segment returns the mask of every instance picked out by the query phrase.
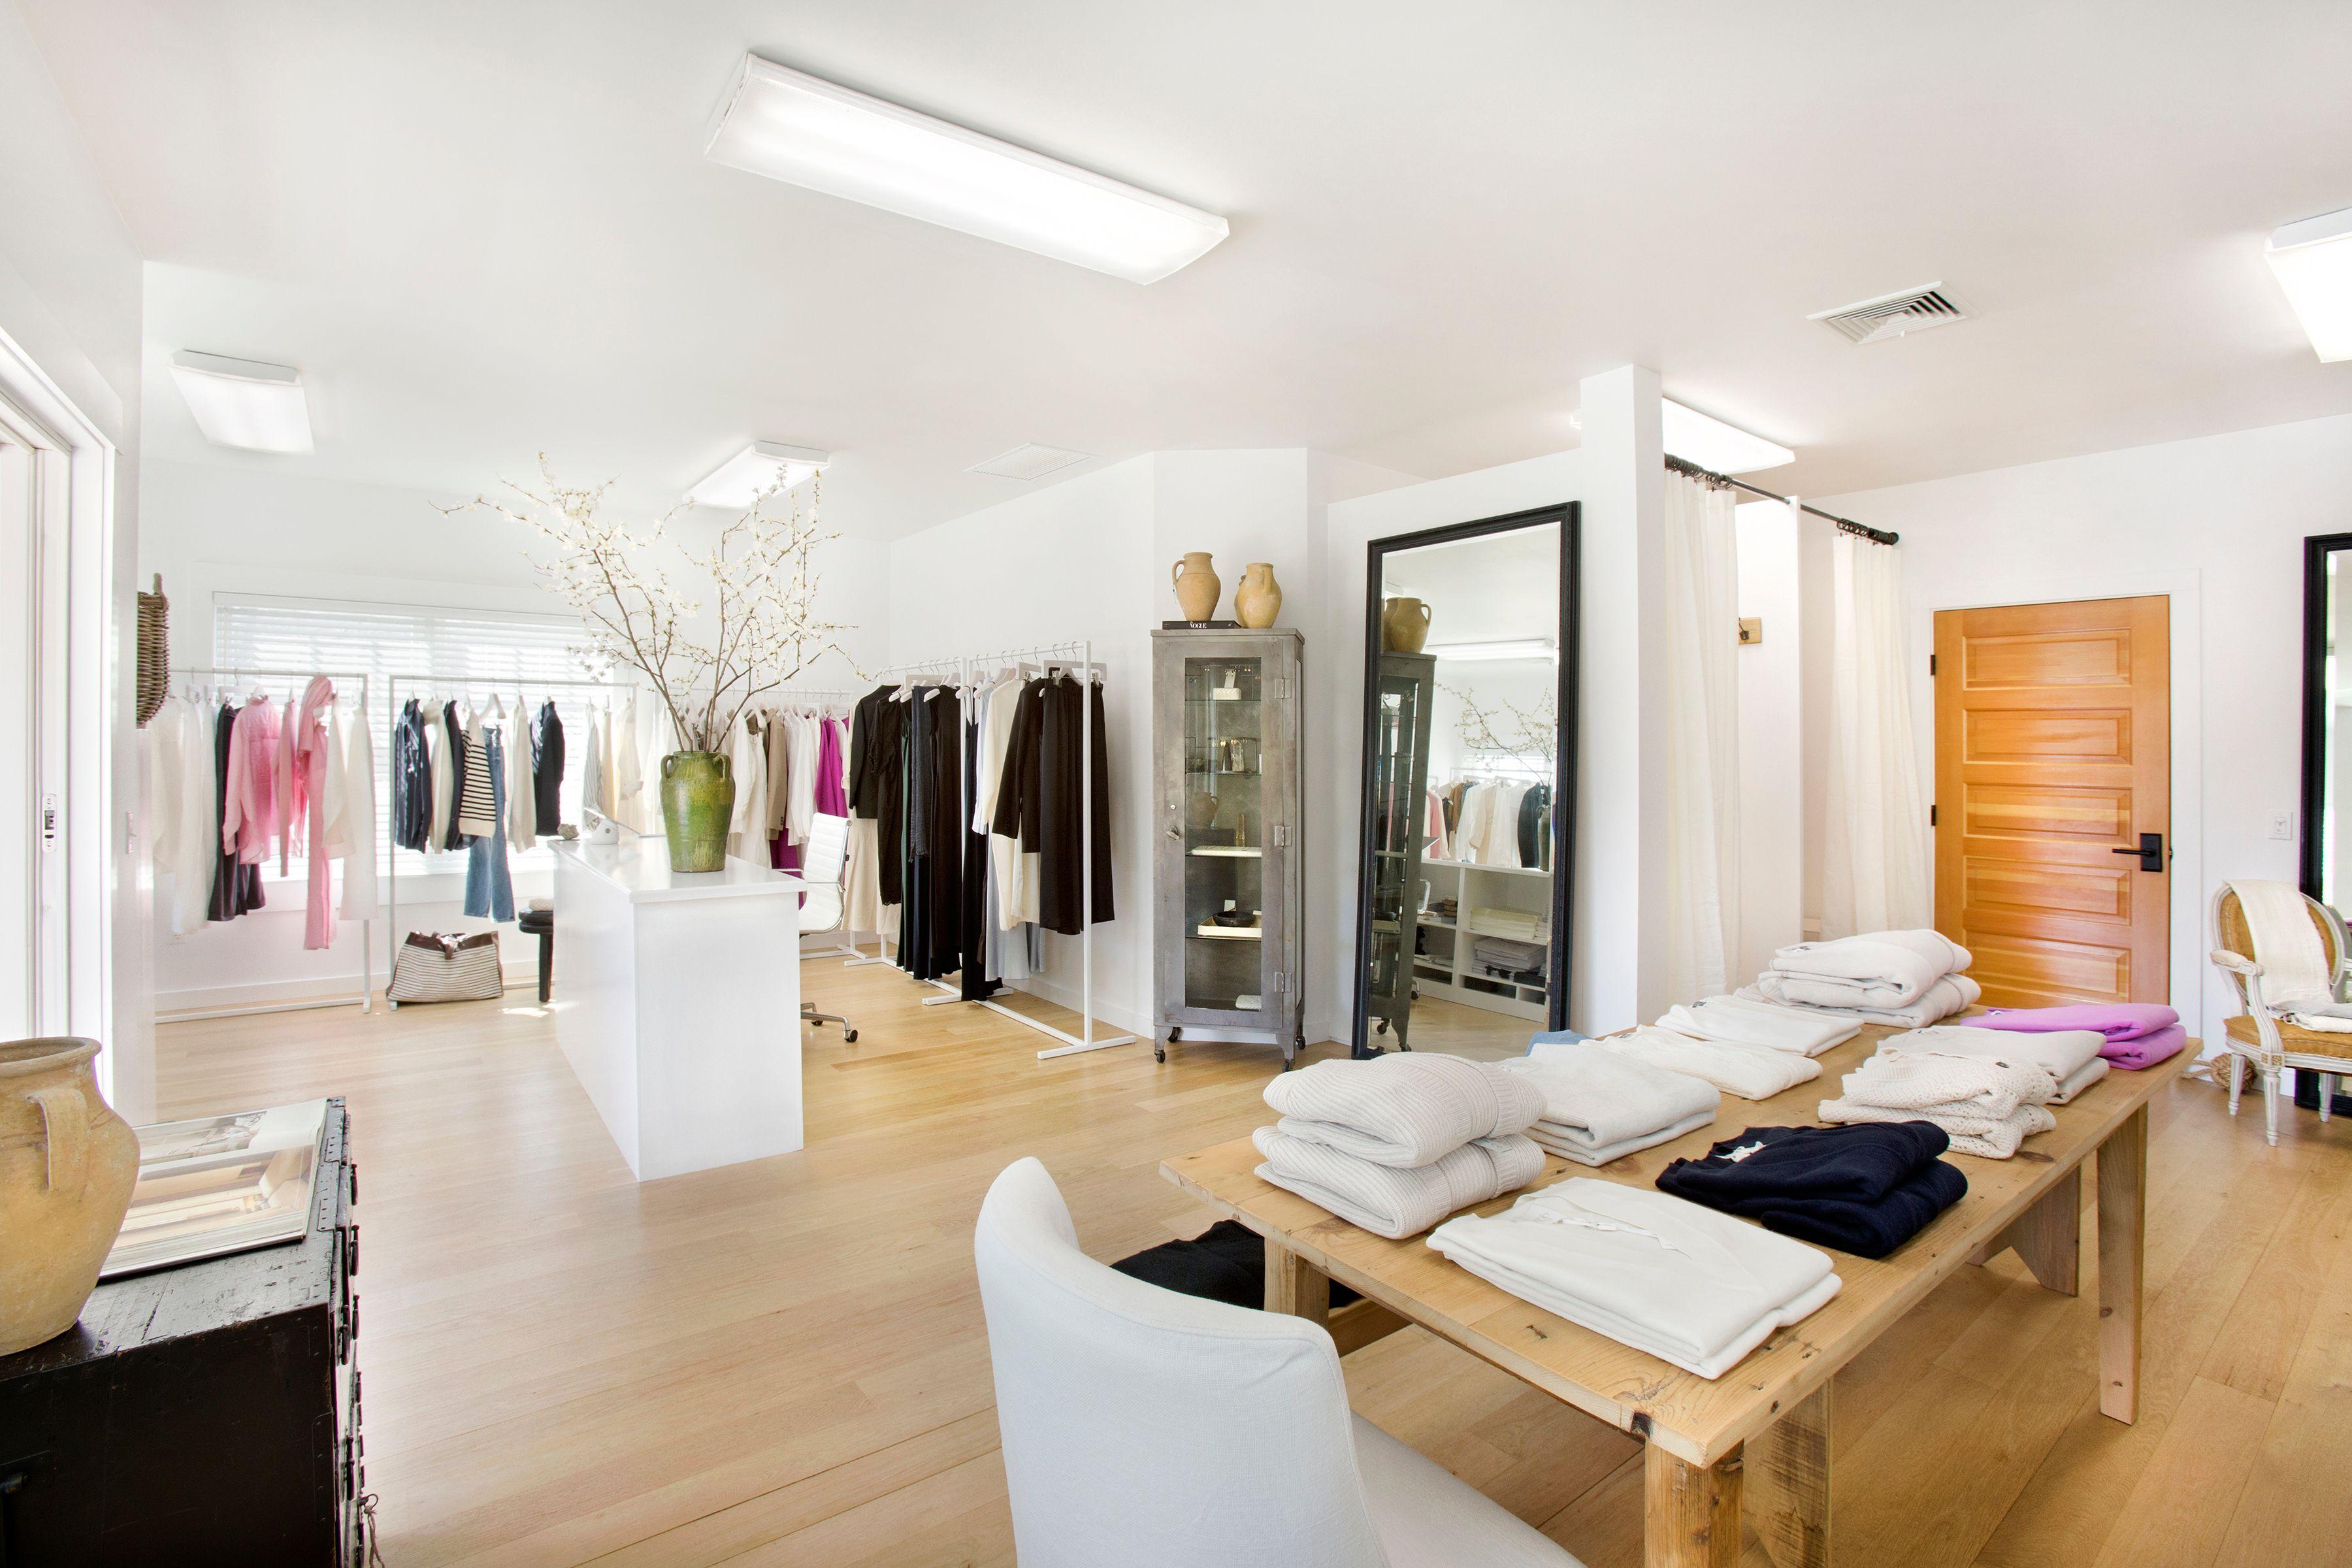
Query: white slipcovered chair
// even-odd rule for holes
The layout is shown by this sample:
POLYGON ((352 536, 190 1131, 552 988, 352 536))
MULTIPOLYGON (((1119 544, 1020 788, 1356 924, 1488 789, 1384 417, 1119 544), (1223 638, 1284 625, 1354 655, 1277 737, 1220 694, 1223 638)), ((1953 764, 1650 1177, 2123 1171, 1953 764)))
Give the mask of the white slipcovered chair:
MULTIPOLYGON (((2316 1075, 2320 1121, 2328 1121, 2339 1076, 2352 1075, 2352 1032, 2310 1028, 2295 1021, 2294 997, 2280 994, 2275 962, 2267 964, 2259 958, 2261 946, 2236 883, 2223 882, 2212 896, 2211 917, 2216 946, 2209 956, 2233 988, 2245 1013, 2224 1020, 2229 1110, 2237 1115, 2245 1066, 2252 1064, 2263 1080, 2268 1142, 2277 1144, 2282 1070, 2291 1068, 2316 1075)), ((2309 950, 2297 967, 2330 997, 2342 997, 2352 974, 2345 928, 2332 909, 2309 895, 2277 887, 2277 900, 2298 899, 2312 931, 2307 939, 2294 921, 2267 941, 2307 942, 2309 950)), ((2247 884, 2259 891, 2273 884, 2247 884)))
MULTIPOLYGON (((802 849, 802 866, 797 874, 806 885, 799 912, 798 931, 803 936, 841 930, 845 915, 843 879, 848 827, 847 818, 817 813, 813 818, 802 849)), ((801 1020, 813 1025, 829 1022, 842 1026, 844 1043, 855 1043, 858 1034, 845 1016, 819 1012, 812 1003, 802 1003, 801 1020)))
POLYGON ((1571 1555, 1465 1483, 1350 1412, 1336 1346, 1319 1324, 1171 1292, 1123 1275, 1081 1252, 1062 1195, 1040 1162, 1026 1157, 1002 1172, 986 1195, 974 1238, 1017 1551, 1023 1568, 1581 1568, 1571 1555))

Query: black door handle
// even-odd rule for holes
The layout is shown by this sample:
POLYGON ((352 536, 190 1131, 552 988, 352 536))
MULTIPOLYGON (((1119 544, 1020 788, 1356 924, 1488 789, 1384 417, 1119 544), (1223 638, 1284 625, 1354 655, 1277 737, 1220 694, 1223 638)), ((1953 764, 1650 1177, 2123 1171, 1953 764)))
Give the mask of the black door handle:
POLYGON ((2144 871, 2160 872, 2165 869, 2163 837, 2160 833, 2141 833, 2137 848, 2117 847, 2111 850, 2113 854, 2136 856, 2139 862, 2138 868, 2144 871))

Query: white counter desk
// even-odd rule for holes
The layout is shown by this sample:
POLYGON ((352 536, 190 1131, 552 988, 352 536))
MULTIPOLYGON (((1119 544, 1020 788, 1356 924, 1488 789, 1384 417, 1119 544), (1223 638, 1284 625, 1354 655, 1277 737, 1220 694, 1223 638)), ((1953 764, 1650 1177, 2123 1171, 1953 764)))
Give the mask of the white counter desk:
POLYGON ((796 1151, 803 1144, 797 879, 731 858, 720 872, 673 873, 662 838, 630 839, 616 845, 556 845, 557 1039, 637 1179, 649 1180, 796 1151))

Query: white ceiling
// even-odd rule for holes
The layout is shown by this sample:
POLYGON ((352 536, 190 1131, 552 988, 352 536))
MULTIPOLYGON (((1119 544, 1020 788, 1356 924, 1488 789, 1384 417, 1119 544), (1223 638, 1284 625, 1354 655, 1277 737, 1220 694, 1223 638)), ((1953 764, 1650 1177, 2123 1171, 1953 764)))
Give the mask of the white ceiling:
POLYGON ((1765 479, 1813 495, 2352 410, 2352 366, 2317 363, 2259 255, 2276 224, 2352 204, 2352 8, 2336 0, 2254 4, 1705 5, 1296 3, 607 0, 18 0, 151 267, 146 447, 150 454, 458 491, 525 471, 541 447, 573 478, 621 476, 633 500, 675 494, 754 437, 833 449, 827 513, 853 532, 890 537, 1025 490, 966 467, 1030 439, 1116 458, 1154 448, 1308 445, 1431 477, 1569 447, 1579 377, 1630 360, 1659 368, 1670 395, 1801 451, 1765 479), (1187 270, 1148 289, 708 163, 698 148, 744 47, 1226 215, 1233 237, 1187 270), (205 447, 162 370, 177 347, 296 364, 314 389, 315 454, 260 460, 205 447), (1852 348, 1806 314, 1937 279, 1983 318, 1896 343, 1852 348))

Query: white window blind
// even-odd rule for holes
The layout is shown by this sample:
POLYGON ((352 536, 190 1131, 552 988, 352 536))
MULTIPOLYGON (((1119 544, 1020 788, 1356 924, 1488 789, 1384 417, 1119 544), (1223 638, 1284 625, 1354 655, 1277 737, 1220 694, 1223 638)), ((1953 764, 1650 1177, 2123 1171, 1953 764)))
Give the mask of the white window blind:
MULTIPOLYGON (((509 711, 509 732, 519 700, 533 714, 543 700, 554 700, 569 743, 562 798, 564 820, 578 822, 579 758, 585 742, 589 691, 542 684, 588 679, 573 652, 585 639, 578 620, 499 612, 226 595, 215 596, 213 664, 224 671, 291 670, 366 678, 367 721, 374 761, 378 866, 390 865, 392 699, 468 700, 488 717, 489 698, 497 693, 509 711), (405 679, 394 693, 393 677, 438 677, 428 683, 405 679)), ((462 870, 464 852, 431 856, 401 850, 401 871, 462 870)), ((545 864, 547 849, 514 847, 512 862, 518 868, 545 864)), ((336 687, 349 721, 361 692, 351 680, 339 678, 336 687)), ((280 704, 299 684, 275 677, 260 683, 280 704)))

